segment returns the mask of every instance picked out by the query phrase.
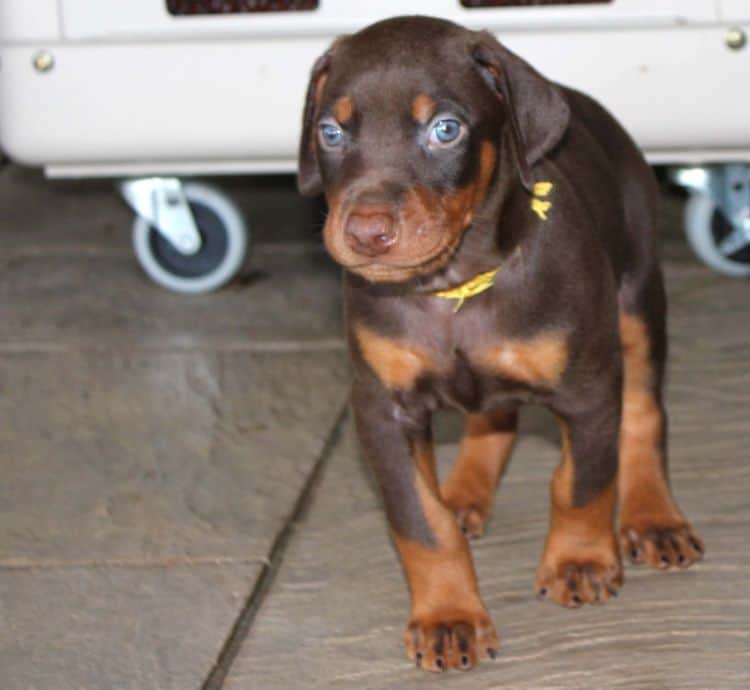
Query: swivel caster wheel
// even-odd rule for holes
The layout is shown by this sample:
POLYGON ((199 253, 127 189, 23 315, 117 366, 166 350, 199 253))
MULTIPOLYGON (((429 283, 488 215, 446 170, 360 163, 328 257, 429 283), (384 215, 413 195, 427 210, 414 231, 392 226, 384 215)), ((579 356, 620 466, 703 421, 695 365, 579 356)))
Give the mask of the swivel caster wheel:
POLYGON ((670 171, 671 180, 689 191, 690 195, 685 207, 684 224, 688 241, 697 256, 713 269, 728 276, 739 277, 750 277, 750 165, 739 163, 728 163, 721 165, 716 165, 675 168, 670 171))
POLYGON ((183 183, 175 178, 148 178, 123 182, 120 187, 124 197, 137 214, 133 224, 133 245, 136 257, 146 274, 156 283, 172 291, 193 294, 210 292, 228 283, 239 271, 244 261, 248 243, 248 230, 239 210, 223 192, 211 186, 191 181, 183 183))
POLYGON ((744 228, 740 229, 730 223, 722 211, 708 194, 695 192, 690 195, 685 207, 685 227, 687 238, 693 250, 708 266, 725 275, 736 277, 750 277, 750 217, 743 219, 744 228))

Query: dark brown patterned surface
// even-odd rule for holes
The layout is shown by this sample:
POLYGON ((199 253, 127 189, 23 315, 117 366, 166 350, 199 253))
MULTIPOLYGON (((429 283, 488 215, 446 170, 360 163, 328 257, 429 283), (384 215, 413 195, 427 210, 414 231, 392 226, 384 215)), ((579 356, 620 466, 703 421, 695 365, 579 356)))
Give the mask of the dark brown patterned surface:
POLYGON ((171 15, 228 14, 267 12, 281 12, 311 10, 318 8, 318 0, 167 0, 167 9, 171 15))
POLYGON ((540 6, 559 5, 596 4, 611 3, 613 0, 461 0, 461 4, 467 8, 502 7, 540 6))

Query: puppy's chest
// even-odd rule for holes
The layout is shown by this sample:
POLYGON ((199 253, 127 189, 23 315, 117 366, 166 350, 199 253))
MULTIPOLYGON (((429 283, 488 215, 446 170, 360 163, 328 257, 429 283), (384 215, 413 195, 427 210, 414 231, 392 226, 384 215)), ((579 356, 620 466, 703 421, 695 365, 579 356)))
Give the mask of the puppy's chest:
POLYGON ((355 340, 362 360, 375 374, 384 386, 407 400, 413 395, 431 398, 438 404, 447 404, 469 410, 476 410, 497 403, 502 395, 523 399, 528 392, 555 389, 567 368, 569 357, 567 337, 560 331, 548 331, 522 337, 496 331, 478 331, 467 336, 451 332, 412 336, 387 337, 365 326, 354 327, 355 340))

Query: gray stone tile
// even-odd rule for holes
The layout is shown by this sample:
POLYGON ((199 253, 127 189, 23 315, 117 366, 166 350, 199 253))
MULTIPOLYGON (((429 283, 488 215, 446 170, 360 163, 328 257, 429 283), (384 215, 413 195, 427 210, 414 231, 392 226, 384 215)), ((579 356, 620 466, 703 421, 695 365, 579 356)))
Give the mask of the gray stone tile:
POLYGON ((298 241, 295 232, 312 207, 298 204, 290 185, 262 182, 245 189, 242 180, 233 180, 228 189, 244 210, 267 209, 252 229, 256 239, 246 271, 232 286, 213 295, 186 298, 157 288, 142 275, 130 251, 130 214, 107 182, 48 182, 35 172, 11 166, 0 171, 0 243, 0 452, 4 475, 0 487, 0 687, 11 690, 198 688, 217 656, 303 486, 347 394, 347 364, 341 354, 339 272, 323 254, 313 233, 298 241))
POLYGON ((341 340, 340 275, 322 252, 309 251, 258 255, 248 281, 209 295, 187 296, 171 293, 150 283, 130 258, 113 256, 72 256, 0 257, 0 302, 3 306, 3 317, 0 321, 0 349, 121 348, 141 347, 183 349, 213 347, 251 348, 263 342, 341 340))
MULTIPOLYGON (((570 611, 533 599, 533 579, 546 531, 549 480, 559 455, 557 431, 549 415, 536 409, 523 413, 522 433, 510 468, 499 491, 487 535, 473 546, 482 592, 502 638, 501 656, 467 674, 451 673, 450 687, 476 690, 505 687, 538 689, 555 688, 744 688, 750 686, 750 602, 745 585, 750 569, 750 557, 746 549, 749 476, 747 461, 747 412, 750 377, 750 336, 746 316, 746 284, 715 276, 690 258, 667 265, 668 287, 672 300, 671 331, 674 343, 668 394, 672 482, 679 501, 707 543, 708 559, 687 572, 668 574, 627 566, 626 584, 619 598, 603 606, 570 611)), ((413 669, 404 658, 401 637, 409 600, 371 483, 361 464, 351 430, 326 470, 314 507, 289 550, 275 585, 228 679, 227 690, 278 688, 367 688, 371 690, 431 687, 436 680, 413 669)), ((455 419, 441 418, 439 458, 443 469, 455 451, 455 419)))
POLYGON ((346 361, 337 353, 277 354, 219 353, 12 353, 0 357, 0 453, 3 458, 3 480, 0 484, 0 564, 35 562, 132 562, 200 558, 236 558, 262 560, 292 507, 346 396, 346 361))
POLYGON ((257 566, 239 565, 141 569, 91 568, 0 570, 0 683, 5 690, 197 690, 217 656, 235 611, 241 606, 258 572, 257 566))
MULTIPOLYGON (((531 588, 546 529, 548 483, 559 450, 546 439, 527 435, 519 442, 509 474, 499 494, 488 534, 473 547, 484 598, 502 636, 502 650, 497 662, 485 662, 469 674, 452 673, 451 688, 505 688, 745 688, 750 678, 746 623, 750 610, 744 583, 750 564, 743 547, 746 529, 734 508, 747 502, 735 490, 726 501, 725 493, 737 480, 730 468, 696 484, 682 457, 674 472, 676 491, 709 545, 709 560, 686 573, 666 574, 629 567, 626 585, 618 600, 601 607, 570 611, 535 601, 531 588), (718 516, 705 495, 722 495, 722 512, 718 516)), ((351 439, 339 451, 329 468, 314 511, 286 558, 286 566, 229 677, 226 690, 273 688, 417 688, 432 683, 404 659, 400 633, 408 610, 408 596, 377 503, 358 463, 351 439)), ((441 446, 441 464, 446 465, 456 447, 441 446)))
POLYGON ((111 181, 52 181, 45 179, 41 171, 10 164, 0 169, 0 207, 3 211, 1 232, 5 251, 36 252, 65 249, 79 252, 82 248, 115 251, 129 251, 132 216, 124 203, 117 198, 111 181))

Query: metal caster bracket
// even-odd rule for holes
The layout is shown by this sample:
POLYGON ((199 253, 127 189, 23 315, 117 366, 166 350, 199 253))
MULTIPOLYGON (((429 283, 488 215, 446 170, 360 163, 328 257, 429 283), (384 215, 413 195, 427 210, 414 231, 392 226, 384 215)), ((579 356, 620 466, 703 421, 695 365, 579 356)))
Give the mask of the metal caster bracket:
POLYGON ((118 184, 119 191, 126 202, 138 216, 142 217, 151 225, 183 255, 195 255, 202 247, 201 237, 184 193, 181 179, 172 177, 151 177, 125 180, 118 184))
POLYGON ((750 243, 750 165, 742 164, 727 164, 722 165, 681 168, 675 168, 670 171, 670 177, 677 184, 691 191, 706 194, 713 200, 733 229, 717 246, 720 253, 728 257, 750 243))

